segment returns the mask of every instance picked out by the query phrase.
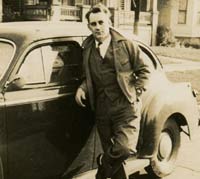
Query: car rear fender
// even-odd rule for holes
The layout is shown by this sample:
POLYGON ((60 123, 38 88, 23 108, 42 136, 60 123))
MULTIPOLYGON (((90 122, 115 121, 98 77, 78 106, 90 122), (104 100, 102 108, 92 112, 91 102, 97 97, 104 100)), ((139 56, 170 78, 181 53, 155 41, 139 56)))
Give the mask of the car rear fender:
POLYGON ((150 103, 143 108, 142 116, 140 134, 138 146, 139 146, 140 156, 144 157, 153 155, 154 150, 158 143, 158 139, 164 124, 169 118, 175 120, 179 126, 187 126, 188 131, 188 135, 192 138, 194 132, 198 125, 198 120, 199 116, 198 107, 196 100, 192 92, 190 83, 171 83, 171 82, 166 85, 162 85, 156 92, 149 102, 150 103))

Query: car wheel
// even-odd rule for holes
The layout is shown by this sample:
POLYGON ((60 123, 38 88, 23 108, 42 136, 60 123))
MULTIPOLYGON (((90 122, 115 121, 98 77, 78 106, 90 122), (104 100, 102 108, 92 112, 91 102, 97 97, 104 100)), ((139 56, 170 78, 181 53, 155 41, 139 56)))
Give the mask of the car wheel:
POLYGON ((176 158, 177 160, 178 151, 180 147, 180 131, 179 127, 176 122, 172 119, 168 119, 165 123, 159 137, 159 140, 157 148, 155 154, 151 159, 150 166, 149 165, 146 169, 149 175, 150 175, 156 178, 157 177, 163 177, 170 174, 173 170, 175 166, 176 158))

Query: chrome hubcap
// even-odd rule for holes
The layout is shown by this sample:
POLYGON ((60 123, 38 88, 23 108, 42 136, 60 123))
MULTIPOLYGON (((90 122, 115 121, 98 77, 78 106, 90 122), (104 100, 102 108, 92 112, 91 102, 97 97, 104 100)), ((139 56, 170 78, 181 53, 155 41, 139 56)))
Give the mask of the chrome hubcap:
POLYGON ((172 150, 173 146, 172 141, 168 133, 166 132, 162 132, 160 137, 160 141, 158 151, 158 158, 161 160, 166 160, 170 157, 172 150))

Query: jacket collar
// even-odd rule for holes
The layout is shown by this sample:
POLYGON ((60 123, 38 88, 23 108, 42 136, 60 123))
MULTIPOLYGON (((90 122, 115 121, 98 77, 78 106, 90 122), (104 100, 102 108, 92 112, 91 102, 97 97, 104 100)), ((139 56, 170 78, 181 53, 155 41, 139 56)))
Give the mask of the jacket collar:
POLYGON ((127 40, 122 34, 113 28, 110 28, 110 32, 112 37, 112 40, 116 42, 125 41, 127 40))

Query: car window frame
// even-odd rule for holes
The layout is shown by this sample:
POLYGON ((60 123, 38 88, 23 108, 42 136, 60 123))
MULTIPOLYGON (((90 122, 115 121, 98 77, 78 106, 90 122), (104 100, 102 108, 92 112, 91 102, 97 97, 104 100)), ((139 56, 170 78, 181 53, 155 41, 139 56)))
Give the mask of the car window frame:
MULTIPOLYGON (((24 59, 27 59, 25 60, 27 61, 28 56, 33 52, 33 53, 37 52, 38 53, 39 52, 40 59, 37 60, 40 60, 41 64, 39 64, 43 66, 39 67, 42 69, 41 73, 43 74, 43 78, 45 76, 44 73, 44 67, 43 60, 42 56, 41 47, 36 47, 38 48, 35 48, 27 53, 27 54, 24 59)), ((18 75, 20 70, 22 69, 23 65, 26 65, 26 62, 24 64, 24 60, 23 61, 18 69, 17 74, 18 75)), ((45 78, 44 81, 42 81, 35 83, 37 82, 33 83, 29 83, 31 84, 27 83, 28 86, 32 84, 44 84, 45 82, 45 78)), ((31 58, 30 60, 32 60, 31 58)))
MULTIPOLYGON (((57 37, 49 39, 42 39, 35 42, 33 42, 27 46, 27 48, 23 51, 13 69, 9 77, 8 82, 14 76, 15 76, 21 67, 22 64, 27 55, 33 50, 40 47, 54 43, 62 43, 69 41, 73 41, 79 44, 80 48, 83 48, 81 47, 82 41, 81 43, 80 39, 84 40, 84 36, 72 36, 68 37, 57 37), (78 39, 79 37, 79 41, 78 39)), ((42 83, 43 84, 39 83, 41 84, 36 84, 24 85, 26 86, 22 89, 20 90, 24 90, 38 88, 42 88, 55 86, 59 86, 59 84, 55 83, 48 83, 50 84, 42 83)), ((66 84, 65 85, 61 85, 61 86, 65 86, 66 84)))
POLYGON ((7 65, 5 69, 3 71, 0 77, 0 80, 2 80, 2 79, 5 75, 9 68, 9 67, 11 64, 16 53, 17 48, 16 44, 12 41, 8 39, 2 38, 0 38, 0 42, 3 41, 1 42, 5 42, 13 46, 13 52, 11 56, 10 61, 7 65))
POLYGON ((158 69, 163 69, 163 66, 159 59, 156 55, 156 54, 151 50, 152 49, 143 43, 139 41, 137 41, 139 47, 142 51, 144 53, 149 57, 152 62, 156 71, 158 69))

